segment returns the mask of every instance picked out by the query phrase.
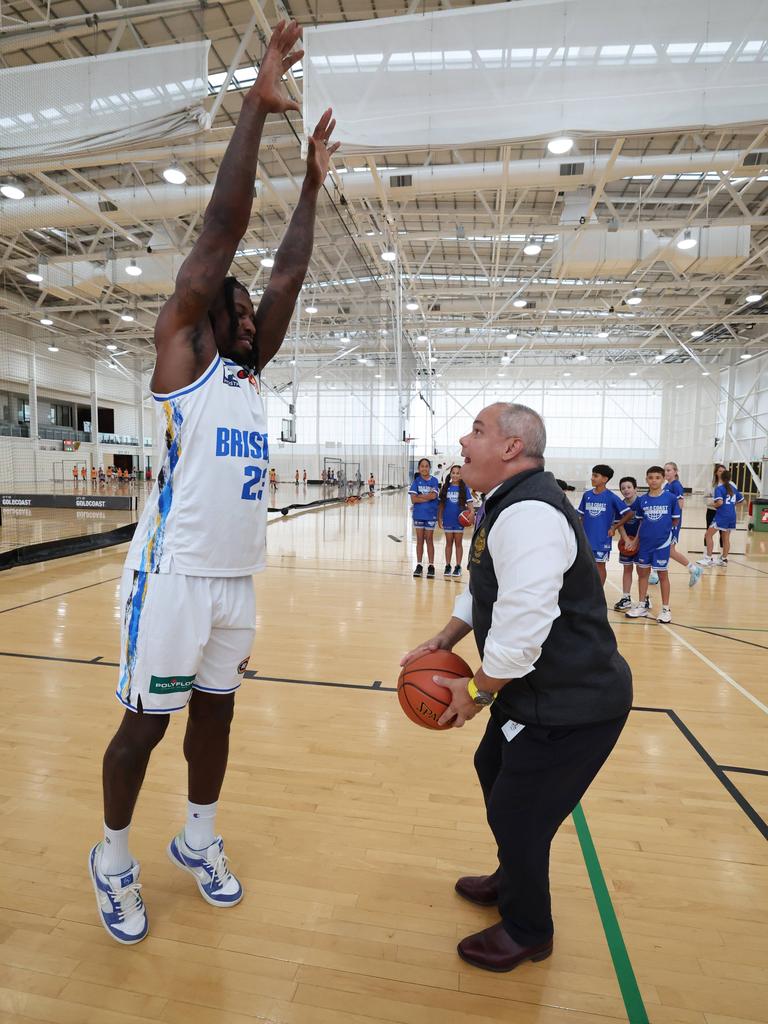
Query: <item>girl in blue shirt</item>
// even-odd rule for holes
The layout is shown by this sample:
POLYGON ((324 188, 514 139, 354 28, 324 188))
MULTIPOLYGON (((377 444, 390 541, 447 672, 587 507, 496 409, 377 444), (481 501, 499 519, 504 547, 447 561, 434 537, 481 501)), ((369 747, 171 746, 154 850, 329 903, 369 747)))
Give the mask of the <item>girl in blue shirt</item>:
POLYGON ((664 464, 665 490, 669 491, 677 497, 681 516, 673 530, 670 558, 688 569, 689 575, 689 587, 695 586, 701 576, 701 570, 676 548, 679 541, 682 518, 682 512, 685 495, 684 488, 679 479, 678 468, 677 464, 673 462, 668 462, 664 464))
POLYGON ((412 576, 423 577, 423 547, 426 539, 428 559, 427 579, 435 579, 434 560, 434 530, 437 524, 438 508, 439 481, 432 475, 430 459, 424 458, 418 462, 418 471, 409 490, 412 507, 413 522, 416 536, 417 564, 412 576))
POLYGON ((707 530, 706 536, 707 552, 707 564, 725 566, 730 548, 730 531, 736 529, 736 506, 744 501, 744 497, 731 481, 730 473, 726 470, 722 470, 720 477, 720 484, 715 488, 714 495, 715 515, 714 520, 707 530), (713 556, 714 536, 719 530, 722 538, 722 554, 718 560, 713 556))
POLYGON ((462 573, 461 565, 463 558, 463 527, 459 520, 459 516, 470 504, 471 496, 461 476, 461 466, 453 464, 440 490, 438 502, 438 524, 445 534, 445 560, 444 577, 460 578, 462 573), (451 572, 451 555, 455 548, 455 567, 451 572))

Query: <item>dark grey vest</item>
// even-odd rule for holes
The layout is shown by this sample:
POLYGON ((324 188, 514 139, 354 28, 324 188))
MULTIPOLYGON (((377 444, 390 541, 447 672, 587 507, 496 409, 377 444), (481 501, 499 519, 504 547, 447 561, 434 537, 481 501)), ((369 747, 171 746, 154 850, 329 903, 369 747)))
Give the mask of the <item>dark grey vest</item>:
MULTIPOLYGON (((576 512, 551 473, 540 470, 528 470, 506 481, 486 502, 485 517, 473 536, 469 557, 470 587, 473 600, 473 628, 479 652, 482 657, 499 586, 487 542, 499 514, 514 503, 531 500, 542 501, 562 512, 575 532, 578 555, 565 575, 558 599, 560 614, 543 644, 541 654, 532 671, 522 678, 514 679, 503 688, 494 706, 494 714, 525 723, 554 726, 590 724, 617 718, 629 711, 632 701, 632 682, 630 668, 618 652, 615 637, 607 618, 606 602, 591 550, 576 512)), ((526 541, 535 548, 537 539, 534 533, 526 541)))

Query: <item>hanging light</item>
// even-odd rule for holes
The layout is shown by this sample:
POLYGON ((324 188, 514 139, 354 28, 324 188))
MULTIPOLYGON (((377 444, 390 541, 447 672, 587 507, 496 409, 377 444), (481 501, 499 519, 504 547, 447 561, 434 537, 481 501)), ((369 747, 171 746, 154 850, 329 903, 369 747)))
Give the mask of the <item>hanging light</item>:
POLYGON ((587 355, 583 353, 581 353, 576 355, 575 360, 581 362, 587 361, 587 355))
POLYGON ((275 262, 274 258, 270 257, 263 257, 260 262, 261 262, 261 266, 265 268, 269 268, 273 267, 275 262))
POLYGON ((642 297, 635 295, 629 297, 626 301, 627 305, 639 305, 642 301, 642 297))
POLYGON ((381 253, 381 259, 387 262, 394 262, 397 257, 395 251, 387 250, 381 253))
POLYGON ((132 314, 128 313, 124 313, 120 315, 120 319, 125 322, 134 322, 135 318, 132 314))
POLYGON ((516 340, 518 336, 515 332, 510 332, 506 334, 506 340, 516 340))
POLYGON ((27 279, 31 282, 36 283, 41 283, 43 280, 43 276, 36 272, 30 272, 25 275, 27 279))
POLYGON ((530 256, 535 256, 541 253, 542 249, 541 245, 535 242, 530 242, 526 244, 523 250, 524 254, 530 256))
POLYGON ((310 315, 316 314, 318 312, 318 308, 313 305, 309 305, 305 308, 305 312, 310 315))
POLYGON ((19 201, 25 197, 25 193, 23 189, 18 186, 11 183, 5 183, 0 186, 0 193, 6 198, 19 201))
POLYGON ((527 304, 527 300, 519 298, 519 299, 514 300, 512 304, 516 308, 524 308, 527 304))
POLYGON ((46 326, 52 326, 53 324, 53 320, 49 318, 45 317, 39 321, 41 325, 46 326))
POLYGON ((141 276, 142 270, 137 264, 135 259, 131 259, 130 263, 126 266, 125 271, 127 275, 135 277, 141 276))
POLYGON ((605 339, 609 337, 609 332, 607 331, 600 331, 602 332, 598 332, 598 338, 605 339))
POLYGON ((750 353, 742 353, 739 357, 743 360, 747 360, 753 357, 751 355, 750 353))
POLYGON ((705 332, 704 331, 699 329, 694 329, 696 330, 691 331, 691 337, 694 338, 699 338, 703 336, 705 332))
POLYGON ((48 351, 55 353, 59 351, 58 347, 53 345, 49 345, 51 346, 48 346, 48 351))
POLYGON ((162 175, 163 177, 168 183, 178 185, 184 184, 187 180, 187 176, 183 170, 175 163, 174 163, 163 170, 162 175))
POLYGON ((113 351, 111 352, 117 351, 118 346, 114 344, 107 344, 106 347, 108 351, 113 351))
POLYGON ((569 152, 572 148, 574 144, 574 140, 570 137, 566 136, 562 136, 551 139, 547 144, 547 148, 549 152, 555 155, 561 155, 569 152))
POLYGON ((763 297, 762 294, 752 293, 746 296, 745 302, 749 303, 753 303, 761 301, 763 297))
POLYGON ((425 335, 418 335, 416 340, 420 342, 424 342, 428 341, 428 337, 425 335))
POLYGON ((410 311, 417 311, 419 307, 418 303, 412 300, 406 303, 406 309, 410 311))
POLYGON ((677 248, 684 251, 695 248, 698 243, 697 239, 693 237, 690 229, 686 229, 682 238, 677 243, 677 248))

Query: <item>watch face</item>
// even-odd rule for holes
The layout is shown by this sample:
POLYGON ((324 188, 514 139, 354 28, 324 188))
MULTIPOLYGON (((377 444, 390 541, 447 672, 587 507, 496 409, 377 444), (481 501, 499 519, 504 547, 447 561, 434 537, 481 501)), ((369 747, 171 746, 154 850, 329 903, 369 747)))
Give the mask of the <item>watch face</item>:
POLYGON ((477 695, 474 699, 474 703, 480 706, 488 706, 493 702, 494 698, 493 694, 486 691, 478 690, 477 695))

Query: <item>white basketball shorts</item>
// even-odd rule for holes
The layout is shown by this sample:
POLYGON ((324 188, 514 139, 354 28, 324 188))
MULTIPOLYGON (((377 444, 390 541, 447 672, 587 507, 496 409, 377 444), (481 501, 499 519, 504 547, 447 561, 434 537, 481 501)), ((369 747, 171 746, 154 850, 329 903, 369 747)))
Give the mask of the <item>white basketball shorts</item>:
POLYGON ((255 630, 255 601, 252 577, 204 577, 165 573, 145 573, 125 568, 121 580, 121 642, 120 671, 116 697, 127 709, 151 713, 168 713, 185 708, 194 690, 228 695, 239 688, 251 653, 255 630))

